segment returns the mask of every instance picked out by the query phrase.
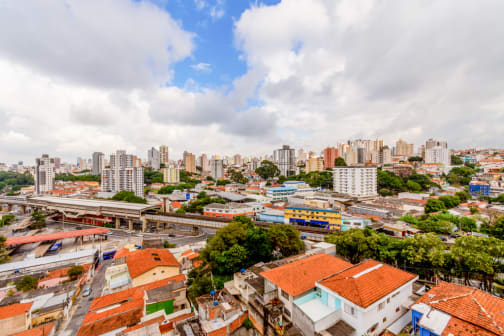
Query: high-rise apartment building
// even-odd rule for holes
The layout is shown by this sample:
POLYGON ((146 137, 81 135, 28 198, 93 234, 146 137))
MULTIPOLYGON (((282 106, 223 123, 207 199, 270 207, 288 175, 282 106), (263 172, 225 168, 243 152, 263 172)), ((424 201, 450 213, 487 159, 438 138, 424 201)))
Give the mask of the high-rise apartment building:
POLYGON ((134 192, 136 196, 143 197, 144 195, 144 172, 143 167, 134 167, 133 163, 134 159, 133 155, 129 155, 123 150, 117 150, 115 154, 110 154, 110 168, 105 168, 102 170, 101 183, 102 191, 109 192, 132 191, 134 192))
POLYGON ((306 151, 303 149, 299 149, 298 151, 297 162, 305 162, 308 158, 306 151))
POLYGON ((361 148, 357 148, 357 163, 360 164, 365 164, 367 160, 367 149, 363 147, 359 147, 361 148))
POLYGON ((280 149, 275 150, 273 154, 274 160, 280 170, 280 175, 286 176, 290 176, 296 174, 296 164, 295 149, 291 148, 287 145, 282 145, 284 146, 280 149))
POLYGON ((397 142, 396 140, 396 149, 395 154, 398 155, 409 156, 413 156, 414 152, 414 146, 413 144, 409 144, 401 139, 400 138, 397 142))
POLYGON ((196 162, 195 155, 191 153, 185 152, 184 153, 184 166, 186 171, 190 173, 195 173, 196 171, 196 162))
POLYGON ((436 146, 426 149, 425 154, 425 163, 442 164, 446 166, 450 165, 451 160, 450 159, 449 149, 441 146, 436 146))
POLYGON ((391 150, 387 147, 383 147, 383 148, 377 151, 373 151, 372 156, 372 161, 373 163, 381 165, 388 164, 392 163, 392 154, 391 150))
POLYGON ((219 159, 215 159, 210 161, 210 166, 211 176, 216 180, 223 177, 224 175, 224 167, 223 160, 219 159))
POLYGON ((240 167, 243 163, 242 159, 240 154, 236 154, 235 156, 234 154, 233 160, 233 164, 236 165, 240 165, 240 167))
POLYGON ((164 164, 166 168, 167 167, 169 163, 169 147, 165 145, 161 145, 159 148, 160 162, 160 164, 164 164))
POLYGON ((447 141, 439 141, 431 138, 427 140, 426 143, 425 150, 430 149, 434 147, 437 147, 448 148, 448 146, 447 141))
POLYGON ((260 160, 256 158, 252 158, 248 164, 248 168, 250 172, 254 172, 260 165, 260 160))
POLYGON ((55 157, 54 159, 54 163, 55 169, 60 169, 61 167, 61 159, 59 157, 55 157))
POLYGON ((152 168, 154 170, 159 171, 160 167, 160 153, 156 148, 152 147, 152 148, 148 150, 147 156, 148 162, 148 166, 152 168))
POLYGON ((199 164, 201 168, 202 172, 208 172, 209 170, 209 161, 206 154, 202 154, 199 159, 199 164))
POLYGON ((373 196, 377 195, 377 167, 347 167, 337 167, 333 168, 333 187, 335 192, 346 194, 353 196, 373 196))
POLYGON ((306 173, 312 172, 315 171, 324 171, 324 161, 322 158, 318 158, 312 157, 306 161, 306 173))
POLYGON ((55 167, 54 158, 49 158, 49 154, 43 154, 41 158, 36 158, 35 173, 35 194, 40 195, 54 189, 55 167))
POLYGON ((382 149, 384 146, 384 140, 382 139, 377 139, 373 141, 373 151, 377 151, 382 149))
POLYGON ((358 157, 357 152, 351 150, 344 153, 343 157, 347 165, 353 165, 358 163, 358 157))
POLYGON ((176 184, 180 183, 180 168, 171 167, 169 168, 162 168, 161 170, 163 174, 163 182, 165 183, 176 184))
POLYGON ((103 169, 104 169, 104 154, 100 152, 94 152, 92 155, 92 173, 95 175, 99 175, 101 174, 103 169))
POLYGON ((334 168, 335 159, 340 156, 338 154, 338 149, 334 147, 328 147, 324 149, 323 153, 324 169, 330 168, 334 168))

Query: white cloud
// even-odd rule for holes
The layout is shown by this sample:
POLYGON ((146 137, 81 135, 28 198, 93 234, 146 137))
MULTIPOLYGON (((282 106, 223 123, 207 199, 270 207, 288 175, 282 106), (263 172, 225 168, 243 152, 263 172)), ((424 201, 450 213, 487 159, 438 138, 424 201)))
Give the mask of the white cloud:
POLYGON ((191 65, 191 69, 192 68, 197 71, 204 72, 211 72, 212 70, 211 65, 208 63, 203 63, 202 62, 195 64, 191 65))
POLYGON ((205 8, 207 5, 207 3, 203 0, 194 0, 195 4, 197 10, 201 10, 205 8))

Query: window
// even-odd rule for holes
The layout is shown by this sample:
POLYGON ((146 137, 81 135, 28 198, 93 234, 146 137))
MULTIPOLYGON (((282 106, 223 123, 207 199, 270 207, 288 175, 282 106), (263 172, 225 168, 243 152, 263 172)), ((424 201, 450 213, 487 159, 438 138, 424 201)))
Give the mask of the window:
POLYGON ((385 302, 381 302, 378 307, 378 309, 379 311, 384 309, 385 305, 385 302))
POLYGON ((390 303, 390 298, 387 298, 387 304, 390 303))
POLYGON ((349 314, 353 316, 355 314, 355 310, 354 307, 345 303, 344 305, 344 309, 345 313, 349 314))
POLYGON ((400 294, 400 291, 397 292, 392 295, 392 299, 393 298, 400 294))
POLYGON ((282 289, 281 293, 284 298, 288 300, 289 300, 289 294, 288 294, 283 290, 282 289))
POLYGON ((175 292, 174 291, 173 296, 176 297, 180 296, 180 292, 175 292))

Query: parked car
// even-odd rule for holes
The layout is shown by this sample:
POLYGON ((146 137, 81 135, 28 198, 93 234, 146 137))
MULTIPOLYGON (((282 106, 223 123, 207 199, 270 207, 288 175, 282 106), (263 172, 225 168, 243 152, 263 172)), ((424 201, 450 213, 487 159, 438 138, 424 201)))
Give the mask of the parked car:
POLYGON ((446 242, 448 239, 448 237, 441 235, 438 236, 440 237, 442 241, 446 242))
POLYGON ((171 234, 171 233, 167 235, 170 237, 176 237, 176 235, 175 234, 171 234))
POLYGON ((448 237, 453 238, 455 239, 460 237, 462 235, 458 234, 453 234, 448 237))
POLYGON ((84 289, 83 292, 83 297, 86 297, 90 295, 91 293, 91 289, 92 288, 88 287, 84 289))

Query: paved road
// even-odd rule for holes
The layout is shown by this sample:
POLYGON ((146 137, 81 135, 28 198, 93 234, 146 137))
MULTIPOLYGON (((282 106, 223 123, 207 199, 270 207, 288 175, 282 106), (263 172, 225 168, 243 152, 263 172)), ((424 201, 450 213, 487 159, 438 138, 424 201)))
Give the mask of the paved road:
MULTIPOLYGON (((89 310, 92 300, 96 297, 101 296, 102 290, 105 284, 105 272, 107 268, 112 262, 112 260, 105 260, 96 272, 90 286, 92 290, 90 296, 86 297, 79 296, 79 297, 75 303, 76 309, 75 309, 71 318, 65 329, 60 332, 59 335, 64 336, 71 336, 76 335, 80 327, 85 316, 89 310)), ((88 284, 84 288, 90 285, 88 284)))

